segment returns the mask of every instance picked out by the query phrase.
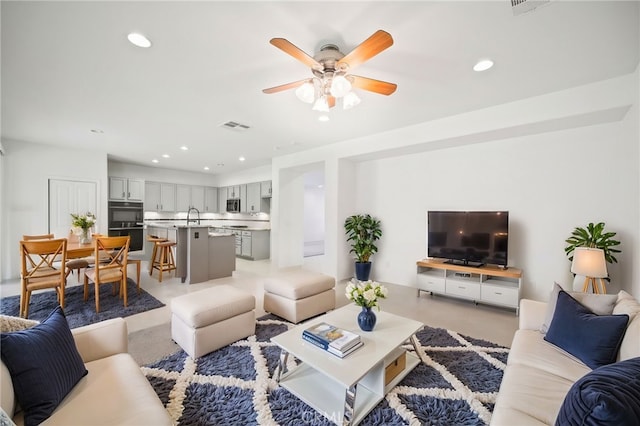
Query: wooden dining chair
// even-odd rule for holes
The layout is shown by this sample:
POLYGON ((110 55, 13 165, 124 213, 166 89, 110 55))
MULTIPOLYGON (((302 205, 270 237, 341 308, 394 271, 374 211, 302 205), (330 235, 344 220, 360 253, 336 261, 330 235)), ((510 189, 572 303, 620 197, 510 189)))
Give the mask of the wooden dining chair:
POLYGON ((22 240, 27 241, 35 240, 50 239, 54 239, 54 234, 42 234, 40 235, 23 235, 23 236, 22 240))
POLYGON ((65 268, 67 249, 67 239, 37 239, 20 241, 21 265, 21 283, 20 316, 26 318, 28 317, 30 299, 32 291, 50 288, 56 289, 58 302, 63 309, 65 304, 65 285, 66 277, 65 268))
POLYGON ((84 301, 88 301, 88 293, 89 281, 93 281, 95 288, 95 298, 96 312, 99 312, 100 308, 99 296, 100 292, 99 285, 112 283, 113 287, 113 295, 115 295, 117 286, 119 285, 119 293, 124 299, 124 306, 127 307, 127 267, 130 239, 129 235, 120 237, 96 237, 94 243, 94 259, 102 260, 95 262, 93 268, 85 270, 84 283, 84 301))

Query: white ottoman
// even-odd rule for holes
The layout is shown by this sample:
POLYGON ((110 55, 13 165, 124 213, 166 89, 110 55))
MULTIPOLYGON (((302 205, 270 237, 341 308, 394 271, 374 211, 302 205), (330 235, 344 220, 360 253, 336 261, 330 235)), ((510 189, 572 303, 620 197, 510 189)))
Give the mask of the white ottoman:
POLYGON ((329 276, 315 272, 300 270, 281 271, 274 275, 263 280, 264 290, 264 311, 272 313, 294 323, 297 323, 306 319, 326 312, 335 308, 335 279, 329 276))
POLYGON ((178 344, 194 359, 248 336, 255 334, 255 297, 251 294, 228 285, 222 285, 176 297, 171 302, 172 317, 171 322, 172 339, 178 344))

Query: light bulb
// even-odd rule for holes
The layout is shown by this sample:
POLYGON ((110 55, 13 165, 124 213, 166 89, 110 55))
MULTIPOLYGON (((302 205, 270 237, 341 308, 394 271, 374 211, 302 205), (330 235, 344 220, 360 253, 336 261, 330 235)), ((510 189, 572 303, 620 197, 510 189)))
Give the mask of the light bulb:
POLYGON ((331 95, 335 97, 342 97, 346 95, 351 89, 351 83, 342 75, 336 75, 332 80, 330 91, 331 95))

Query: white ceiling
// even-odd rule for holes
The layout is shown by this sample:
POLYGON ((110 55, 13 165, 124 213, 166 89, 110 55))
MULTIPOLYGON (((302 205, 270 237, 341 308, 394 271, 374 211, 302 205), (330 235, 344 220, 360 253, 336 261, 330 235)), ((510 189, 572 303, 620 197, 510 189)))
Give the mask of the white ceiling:
POLYGON ((211 173, 225 173, 269 164, 272 157, 397 128, 630 73, 637 69, 639 54, 639 3, 635 1, 552 1, 534 11, 515 17, 509 0, 460 2, 454 1, 260 2, 148 2, 57 2, 1 1, 2 70, 2 139, 106 151, 111 159, 152 166, 151 159, 158 158, 160 167, 200 172, 208 165, 211 173), (357 68, 355 74, 397 83, 399 89, 390 97, 359 91, 363 103, 351 110, 332 109, 329 123, 318 122, 318 113, 295 98, 294 90, 266 96, 261 89, 311 77, 309 68, 268 43, 272 37, 284 37, 312 56, 323 44, 334 43, 346 54, 379 28, 391 33, 395 45, 357 68), (154 46, 146 50, 132 46, 125 36, 134 30, 149 36, 154 46), (483 57, 492 57, 496 66, 482 74, 471 71, 475 62, 483 57), (243 133, 219 127, 230 120, 251 126, 243 133), (182 144, 190 148, 185 152, 178 149, 182 144))

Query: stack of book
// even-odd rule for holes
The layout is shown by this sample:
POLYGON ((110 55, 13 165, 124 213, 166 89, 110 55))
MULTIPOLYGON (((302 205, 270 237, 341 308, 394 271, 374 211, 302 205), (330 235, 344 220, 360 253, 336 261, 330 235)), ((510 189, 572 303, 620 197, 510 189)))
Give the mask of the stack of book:
POLYGON ((304 330, 302 336, 304 340, 326 350, 330 353, 341 358, 345 357, 363 345, 360 335, 347 330, 341 329, 323 322, 304 330))

